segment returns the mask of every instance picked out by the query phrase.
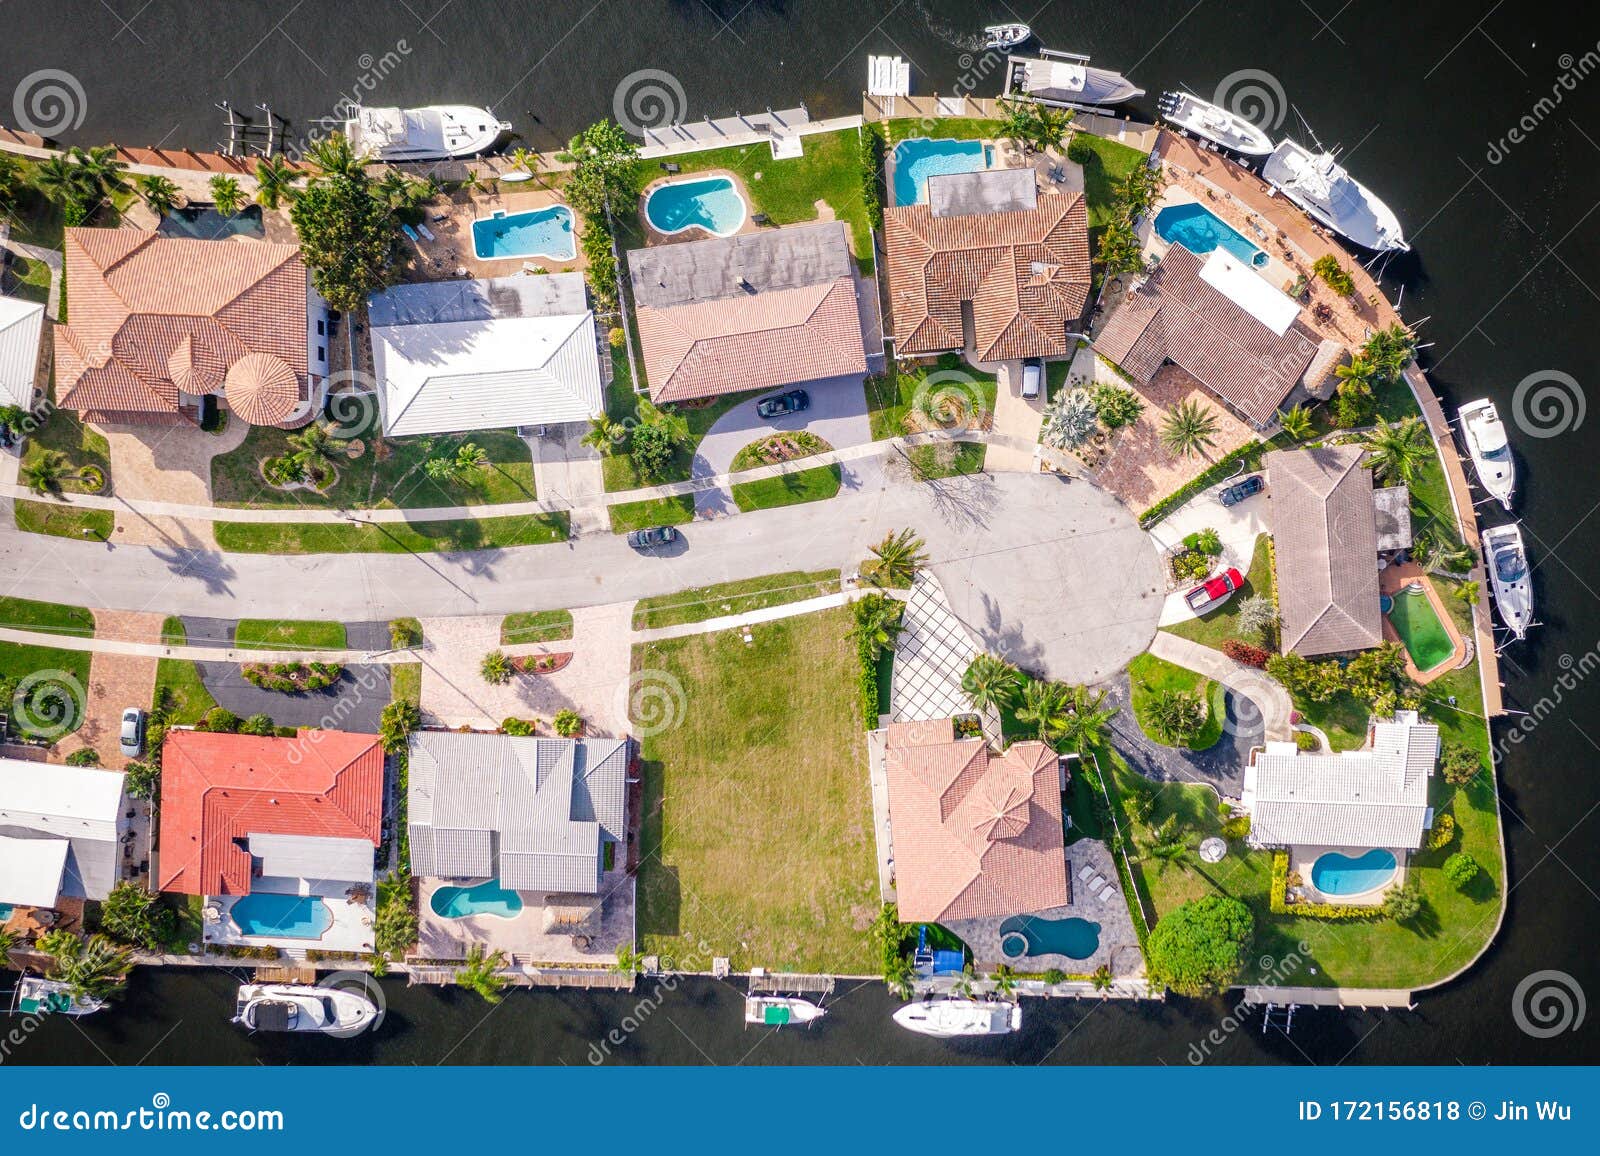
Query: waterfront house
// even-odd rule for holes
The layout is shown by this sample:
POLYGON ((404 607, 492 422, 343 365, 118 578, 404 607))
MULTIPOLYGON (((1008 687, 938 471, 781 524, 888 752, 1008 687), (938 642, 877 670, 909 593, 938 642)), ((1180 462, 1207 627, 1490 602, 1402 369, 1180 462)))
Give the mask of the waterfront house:
POLYGON ((862 316, 875 308, 856 278, 846 223, 823 222, 629 251, 630 282, 650 396, 656 403, 677 402, 734 392, 823 383, 832 378, 851 378, 857 386, 867 370, 862 316))
POLYGON ((138 230, 77 227, 64 230, 66 284, 70 294, 70 324, 54 328, 57 403, 93 421, 150 425, 198 423, 208 396, 249 424, 293 428, 308 423, 320 407, 320 390, 327 373, 328 312, 312 288, 297 246, 239 239, 207 240, 163 236, 138 230))
POLYGON ((367 952, 373 951, 375 851, 380 842, 384 792, 384 755, 377 736, 307 729, 291 739, 177 729, 169 731, 162 747, 160 833, 156 877, 161 890, 203 897, 204 940, 208 944, 367 952))
POLYGON ((1091 284, 1086 207, 1081 193, 1038 194, 1032 169, 942 175, 928 178, 929 202, 888 208, 883 213, 895 353, 902 358, 968 349, 976 361, 991 362, 1033 357, 1065 357, 1071 350, 1068 334, 1079 329, 1091 284))
POLYGON ((13 405, 26 410, 34 409, 44 308, 42 304, 6 294, 0 296, 0 406, 13 405))
MULTIPOLYGON (((1299 319, 1300 305, 1220 246, 1203 259, 1176 242, 1168 248, 1155 269, 1115 307, 1094 344, 1095 351, 1140 385, 1148 386, 1165 363, 1177 365, 1258 430, 1273 424, 1277 412, 1298 386, 1310 393, 1328 376, 1325 363, 1313 366, 1323 342, 1299 319)), ((1327 351, 1336 363, 1338 349, 1327 351)))
POLYGON ((0 757, 0 907, 8 918, 14 908, 60 909, 65 904, 81 909, 82 900, 104 900, 120 878, 123 840, 129 836, 128 804, 124 774, 103 769, 43 764, 0 757))
POLYGON ((581 273, 569 273, 399 285, 372 296, 369 313, 374 365, 385 435, 393 437, 590 421, 604 410, 603 387, 595 324, 581 273))
MULTIPOLYGON (((1371 472, 1362 464, 1367 452, 1358 444, 1271 452, 1262 459, 1268 482, 1267 524, 1274 543, 1281 651, 1310 656, 1366 649, 1383 643, 1378 575, 1378 517, 1371 472)), ((1389 541, 1399 540, 1400 527, 1394 524, 1389 541)), ((1409 519, 1404 534, 1409 539, 1409 519)))

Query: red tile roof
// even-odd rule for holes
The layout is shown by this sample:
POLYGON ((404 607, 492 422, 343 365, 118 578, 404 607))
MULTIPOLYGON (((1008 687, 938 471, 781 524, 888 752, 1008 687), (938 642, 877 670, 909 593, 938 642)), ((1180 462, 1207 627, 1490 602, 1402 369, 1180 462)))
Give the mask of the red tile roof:
POLYGON ((1067 881, 1057 755, 1041 742, 1016 742, 1003 755, 994 755, 981 739, 955 740, 949 719, 939 722, 894 724, 888 729, 886 765, 898 904, 902 920, 919 922, 1019 914, 1064 905, 1071 900, 1067 881))
POLYGON ((66 278, 71 297, 70 324, 55 328, 57 398, 63 407, 135 421, 178 414, 180 389, 191 395, 218 390, 232 365, 252 353, 273 355, 292 369, 300 399, 309 396, 307 353, 307 273, 296 246, 255 241, 171 238, 133 229, 68 228, 65 233, 66 278))
POLYGON ((651 396, 655 402, 669 402, 867 372, 854 284, 848 276, 815 285, 768 289, 757 293, 662 307, 640 306, 636 313, 651 396))
POLYGON ((238 841, 257 833, 380 841, 384 772, 384 755, 377 736, 331 731, 303 731, 294 739, 182 730, 168 731, 162 753, 159 865, 159 890, 198 895, 242 895, 251 892, 251 858, 238 841))
POLYGON ((962 303, 971 302, 977 359, 991 361, 1036 356, 1064 356, 1068 350, 1066 333, 1080 321, 1091 283, 1086 210, 1081 194, 1042 195, 1034 209, 939 217, 925 204, 889 208, 883 216, 896 353, 923 354, 959 349, 963 346, 962 303))

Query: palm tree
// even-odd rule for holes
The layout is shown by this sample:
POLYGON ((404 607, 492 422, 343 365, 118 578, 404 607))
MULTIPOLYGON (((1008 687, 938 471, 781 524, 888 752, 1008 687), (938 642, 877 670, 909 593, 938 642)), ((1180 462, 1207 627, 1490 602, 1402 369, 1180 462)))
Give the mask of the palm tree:
POLYGON ((16 948, 21 941, 20 936, 0 926, 0 970, 9 969, 14 969, 10 952, 16 948))
POLYGON ((1378 369, 1364 351, 1353 356, 1348 364, 1337 366, 1335 372, 1341 383, 1339 387, 1341 391, 1352 391, 1362 396, 1370 396, 1372 382, 1378 373, 1378 369))
POLYGON ((1398 379, 1415 352, 1416 338, 1410 329, 1401 323, 1395 323, 1374 333, 1363 348, 1363 354, 1370 360, 1379 376, 1387 382, 1398 379))
POLYGON ((1038 738, 1042 741, 1049 742, 1059 739, 1069 726, 1072 696, 1070 689, 1060 683, 1030 680, 1022 687, 1021 700, 1015 712, 1019 721, 1033 724, 1038 738))
POLYGON ((316 478, 322 475, 326 467, 332 464, 342 452, 343 442, 334 442, 321 422, 313 422, 298 434, 289 435, 286 440, 294 450, 290 457, 307 475, 316 478))
POLYGON ((225 216, 232 216, 238 213, 246 202, 239 181, 230 176, 219 174, 210 178, 209 185, 216 211, 225 216))
POLYGON ((1090 979, 1096 991, 1103 992, 1109 991, 1113 984, 1113 976, 1109 966, 1103 964, 1091 974, 1090 979))
POLYGON ((854 624, 848 636, 869 648, 873 659, 877 658, 883 650, 893 645, 903 627, 902 616, 904 606, 896 600, 879 595, 869 595, 854 604, 854 624))
POLYGON ((314 143, 307 151, 306 157, 323 177, 350 177, 361 173, 368 163, 367 159, 357 156, 346 137, 341 133, 334 133, 314 143))
POLYGON ((1214 447, 1218 424, 1217 416, 1210 407, 1202 406, 1195 398, 1185 398, 1170 408, 1162 424, 1160 435, 1163 445, 1175 456, 1188 457, 1198 454, 1203 456, 1206 450, 1214 447))
POLYGON ((1082 684, 1072 687, 1070 709, 1061 737, 1063 744, 1079 751, 1099 744, 1111 719, 1118 713, 1118 708, 1114 706, 1108 708, 1103 705, 1107 695, 1106 690, 1092 690, 1082 684))
POLYGON ((46 968, 46 977, 65 984, 74 997, 102 1000, 118 992, 132 965, 131 949, 123 947, 104 934, 96 933, 85 940, 68 931, 56 929, 40 937, 37 947, 51 959, 46 968))
POLYGON ((1016 667, 999 656, 984 651, 973 658, 962 678, 962 688, 974 710, 982 712, 991 707, 1002 708, 1014 702, 1023 684, 1023 677, 1016 667))
POLYGON ((581 440, 582 444, 594 448, 602 457, 608 457, 615 453, 626 434, 626 427, 621 423, 613 420, 607 415, 603 414, 591 420, 590 429, 581 440))
POLYGON ((181 195, 178 186, 168 178, 157 174, 143 176, 139 180, 139 193, 146 204, 159 217, 164 217, 175 208, 181 195))
POLYGON ((113 145, 91 147, 87 150, 77 147, 72 148, 68 154, 77 164, 85 184, 95 199, 107 198, 113 193, 126 190, 128 185, 123 173, 128 165, 117 158, 117 150, 113 145))
POLYGON ((505 964, 505 954, 498 949, 488 953, 482 943, 475 943, 470 947, 463 966, 456 972, 455 980, 458 985, 476 994, 492 1005, 501 1001, 506 980, 498 972, 505 964))
POLYGON ((897 531, 890 531, 881 542, 870 548, 873 558, 862 566, 864 576, 879 586, 898 587, 909 587, 917 570, 926 565, 928 559, 923 539, 910 528, 897 531))
POLYGON ((1177 815, 1173 813, 1152 834, 1147 851, 1148 856, 1158 861, 1158 874, 1164 875, 1168 868, 1175 865, 1185 870, 1193 866, 1194 860, 1188 832, 1181 824, 1177 815))
POLYGON ((68 159, 67 154, 53 154, 36 165, 33 172, 33 183, 36 189, 51 202, 64 210, 71 205, 81 206, 94 196, 92 186, 79 166, 68 159))
POLYGON ((1015 990, 1018 981, 1014 970, 1009 965, 1001 964, 991 976, 991 980, 997 993, 1003 996, 1008 996, 1015 990))
POLYGON ((59 493, 62 481, 69 476, 67 455, 62 451, 54 449, 46 449, 22 466, 20 472, 21 479, 34 494, 59 493))
POLYGON ((1296 441, 1306 441, 1315 434, 1315 426, 1309 410, 1304 404, 1298 404, 1289 410, 1278 412, 1280 427, 1287 436, 1296 441))
POLYGON ((631 944, 625 944, 618 947, 616 954, 617 960, 610 970, 622 974, 633 975, 639 973, 643 968, 645 953, 637 949, 631 944))
POLYGON ((273 155, 259 160, 256 167, 257 191, 255 197, 256 202, 267 209, 276 209, 282 200, 293 200, 298 194, 295 185, 301 175, 281 156, 273 155))
POLYGON ((1380 481, 1410 484, 1433 453, 1432 443, 1421 418, 1414 415, 1394 424, 1381 417, 1377 425, 1362 438, 1363 444, 1371 455, 1366 462, 1380 481))

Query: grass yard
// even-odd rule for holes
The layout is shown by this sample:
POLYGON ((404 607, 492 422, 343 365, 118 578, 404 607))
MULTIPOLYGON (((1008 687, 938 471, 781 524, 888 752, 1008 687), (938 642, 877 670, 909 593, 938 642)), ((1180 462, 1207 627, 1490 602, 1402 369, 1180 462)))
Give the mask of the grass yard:
POLYGON ((415 705, 420 705, 420 697, 422 670, 422 663, 403 663, 390 666, 391 684, 391 701, 407 701, 415 705))
POLYGON ((886 130, 886 138, 891 146, 905 139, 923 137, 938 139, 995 139, 1005 123, 1001 120, 967 117, 938 118, 930 129, 922 118, 907 117, 881 122, 880 127, 886 130))
POLYGON ((632 623, 633 629, 640 630, 703 621, 711 618, 742 614, 756 610, 836 593, 840 590, 840 570, 825 570, 813 572, 791 571, 749 579, 693 588, 673 594, 642 599, 636 603, 632 623))
POLYGON ((1149 719, 1156 698, 1163 693, 1172 692, 1199 694, 1207 706, 1207 719, 1196 734, 1184 745, 1193 750, 1205 750, 1216 744, 1221 737, 1224 716, 1222 688, 1219 684, 1200 674, 1147 653, 1135 658, 1128 667, 1131 685, 1132 708, 1142 731, 1155 741, 1169 745, 1149 719))
POLYGON ((66 721, 70 716, 72 723, 63 734, 77 730, 83 720, 83 709, 87 693, 92 655, 86 651, 75 651, 39 646, 6 643, 0 646, 0 684, 4 684, 4 705, 11 718, 11 728, 18 733, 27 733, 22 712, 16 709, 12 701, 17 683, 33 675, 44 675, 35 694, 42 696, 39 706, 40 722, 45 728, 56 724, 56 707, 65 707, 64 697, 70 696, 76 702, 76 709, 62 712, 59 720, 66 721), (50 687, 61 687, 65 694, 52 693, 50 687))
POLYGON ((565 541, 569 533, 569 516, 565 511, 538 515, 517 515, 496 518, 362 524, 336 522, 322 523, 252 523, 218 522, 212 526, 219 547, 225 551, 248 553, 298 554, 333 553, 429 553, 495 549, 565 541))
POLYGON ((780 475, 750 482, 734 483, 731 488, 733 498, 739 509, 745 512, 829 499, 837 495, 841 485, 841 466, 834 464, 780 475))
POLYGON ((906 451, 906 458, 910 464, 913 475, 918 481, 927 481, 982 472, 986 459, 986 444, 972 442, 943 442, 912 447, 906 451))
POLYGON ((677 525, 692 521, 694 517, 694 500, 692 495, 679 495, 671 497, 611 505, 608 510, 613 533, 624 533, 637 529, 663 525, 677 525))
POLYGON ((573 619, 569 610, 561 609, 547 611, 514 613, 506 616, 501 623, 500 640, 501 645, 527 644, 569 640, 573 637, 573 619))
POLYGON ((87 638, 95 634, 95 621, 93 613, 86 608, 11 597, 0 597, 0 625, 10 628, 87 638))
POLYGON ((753 646, 731 633, 698 635, 634 647, 633 668, 682 689, 681 726, 642 739, 643 812, 637 922, 643 951, 661 954, 664 968, 705 969, 713 956, 728 956, 737 971, 757 965, 781 971, 871 974, 878 967, 868 929, 878 910, 871 807, 859 718, 855 649, 845 638, 852 619, 846 607, 755 626, 753 646))
POLYGON ((897 372, 894 361, 890 361, 885 375, 870 377, 865 382, 872 438, 880 441, 929 427, 915 424, 912 413, 920 389, 930 399, 944 396, 970 416, 974 406, 982 409, 981 420, 968 420, 971 427, 984 427, 994 412, 997 393, 997 379, 972 369, 957 353, 946 353, 932 366, 917 366, 905 372, 897 372), (925 390, 924 383, 934 374, 948 375, 925 390), (969 388, 961 378, 949 375, 959 374, 972 383, 969 388))
POLYGON ((267 649, 342 650, 347 643, 345 626, 341 622, 273 620, 242 620, 237 624, 234 641, 238 648, 267 649))
POLYGON ((108 540, 114 531, 114 513, 108 510, 88 509, 59 502, 18 499, 14 504, 14 518, 16 526, 21 531, 75 539, 108 540))
POLYGON ((1170 633, 1219 650, 1228 640, 1238 640, 1254 645, 1264 645, 1258 637, 1242 635, 1238 628, 1239 609, 1244 601, 1256 594, 1272 598, 1274 593, 1274 577, 1272 572, 1269 535, 1262 534, 1257 538, 1244 587, 1220 607, 1198 618, 1190 619, 1161 628, 1170 633))
POLYGON ((58 450, 66 456, 68 475, 59 483, 64 493, 87 493, 84 485, 69 475, 90 465, 97 467, 107 480, 101 493, 110 493, 113 482, 108 442, 102 435, 83 423, 74 412, 53 408, 43 425, 28 435, 23 458, 23 465, 35 463, 49 450, 58 450))
MULTIPOLYGON (((192 725, 200 721, 209 710, 217 704, 200 679, 197 665, 189 660, 162 658, 158 662, 153 703, 161 703, 164 694, 170 696, 171 711, 168 723, 175 725, 192 725)), ((186 629, 180 617, 170 616, 164 621, 161 640, 164 644, 181 646, 187 643, 186 629)))
POLYGON ((1089 230, 1093 238, 1113 219, 1118 187, 1137 166, 1146 161, 1146 154, 1121 143, 1085 132, 1079 132, 1072 138, 1072 152, 1087 157, 1082 162, 1089 230))

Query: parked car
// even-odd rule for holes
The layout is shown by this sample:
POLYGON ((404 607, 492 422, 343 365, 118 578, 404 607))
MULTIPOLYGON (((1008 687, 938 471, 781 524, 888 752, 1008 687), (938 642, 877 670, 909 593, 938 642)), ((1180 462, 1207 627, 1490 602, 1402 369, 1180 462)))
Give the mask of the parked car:
POLYGON ((802 389, 795 389, 782 394, 762 399, 756 405, 758 416, 764 420, 769 420, 808 410, 810 402, 808 393, 802 389))
POLYGON ((1227 600, 1235 592, 1242 587, 1244 580, 1239 570, 1230 568, 1189 591, 1184 598, 1191 609, 1198 613, 1208 612, 1227 600))
POLYGON ((1223 506, 1232 506, 1263 490, 1265 483, 1262 475, 1257 474, 1246 477, 1222 489, 1217 496, 1223 506))
POLYGON ((628 545, 637 550, 644 550, 667 545, 676 541, 680 535, 673 526, 657 526, 632 531, 627 534, 628 545))
POLYGON ((119 738, 119 747, 122 755, 131 758, 140 756, 144 744, 146 715, 142 708, 130 707, 123 710, 119 738))
POLYGON ((1021 398, 1029 400, 1039 398, 1043 375, 1043 363, 1041 358, 1026 358, 1023 363, 1023 373, 1021 387, 1021 398))

